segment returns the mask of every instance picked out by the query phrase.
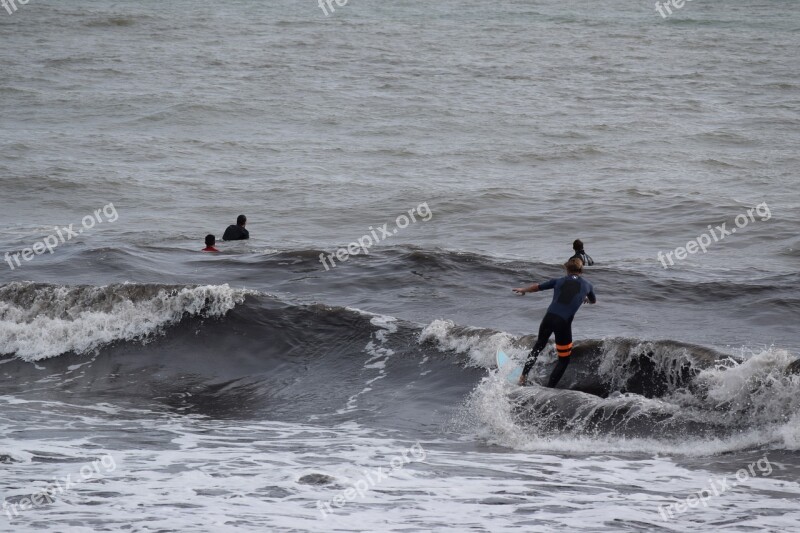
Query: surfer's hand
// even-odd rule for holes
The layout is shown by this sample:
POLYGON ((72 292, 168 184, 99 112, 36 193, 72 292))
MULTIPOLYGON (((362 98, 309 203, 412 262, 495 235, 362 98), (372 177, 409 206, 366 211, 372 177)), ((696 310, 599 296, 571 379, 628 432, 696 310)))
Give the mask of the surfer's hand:
POLYGON ((537 284, 533 284, 527 287, 516 288, 512 289, 512 291, 519 295, 526 295, 524 294, 531 292, 529 293, 538 292, 539 290, 539 285, 537 284))
POLYGON ((527 377, 525 374, 522 374, 519 379, 518 384, 518 385, 523 386, 525 386, 526 385, 527 377))

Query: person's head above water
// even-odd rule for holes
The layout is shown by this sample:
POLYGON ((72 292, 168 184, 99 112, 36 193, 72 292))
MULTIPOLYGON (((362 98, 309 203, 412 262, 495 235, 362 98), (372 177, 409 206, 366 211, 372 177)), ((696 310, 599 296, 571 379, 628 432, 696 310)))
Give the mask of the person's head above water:
POLYGON ((568 274, 572 275, 573 273, 578 275, 582 274, 583 268, 583 261, 577 258, 570 258, 564 265, 565 268, 568 274))
POLYGON ((247 217, 243 214, 238 216, 236 221, 237 225, 241 226, 245 226, 247 221, 247 217))
POLYGON ((206 252, 219 252, 219 250, 214 246, 216 241, 214 234, 209 234, 205 237, 205 241, 206 247, 201 251, 206 252))
POLYGON ((583 251, 584 247, 584 245, 580 239, 576 239, 573 243, 573 249, 575 252, 579 252, 583 251))

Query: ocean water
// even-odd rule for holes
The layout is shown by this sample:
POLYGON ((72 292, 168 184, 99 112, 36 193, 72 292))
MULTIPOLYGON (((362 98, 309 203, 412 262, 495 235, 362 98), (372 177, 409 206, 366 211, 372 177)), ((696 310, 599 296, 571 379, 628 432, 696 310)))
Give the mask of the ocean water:
POLYGON ((800 355, 800 190, 798 180, 800 133, 800 16, 793 1, 687 2, 663 18, 650 1, 604 3, 564 0, 336 2, 324 10, 315 1, 132 2, 17 0, 0 17, 0 531, 209 531, 792 531, 800 529, 800 376, 793 365, 800 355), (542 387, 556 358, 551 349, 541 356, 530 388, 512 387, 493 367, 497 349, 524 360, 549 301, 548 293, 515 297, 510 288, 557 277, 576 237, 597 263, 585 271, 599 298, 575 317, 573 359, 557 390, 542 387), (219 244, 220 254, 201 254, 205 234, 221 234, 244 212, 251 240, 219 244))

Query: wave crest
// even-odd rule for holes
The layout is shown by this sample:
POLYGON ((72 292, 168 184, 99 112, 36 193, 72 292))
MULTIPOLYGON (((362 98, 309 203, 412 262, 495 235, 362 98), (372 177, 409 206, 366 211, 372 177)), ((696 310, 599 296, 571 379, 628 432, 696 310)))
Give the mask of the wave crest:
POLYGON ((86 353, 117 341, 143 340, 188 316, 221 317, 243 301, 249 291, 231 288, 227 285, 187 286, 170 286, 146 284, 115 284, 104 286, 59 286, 26 282, 15 282, 0 287, 0 353, 14 355, 31 362, 71 352, 86 353))

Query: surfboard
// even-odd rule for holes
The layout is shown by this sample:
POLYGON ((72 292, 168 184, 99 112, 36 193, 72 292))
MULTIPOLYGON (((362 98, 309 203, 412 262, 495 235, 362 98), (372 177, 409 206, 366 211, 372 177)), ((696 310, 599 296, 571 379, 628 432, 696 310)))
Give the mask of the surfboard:
POLYGON ((506 377, 507 380, 513 384, 517 384, 522 373, 523 368, 506 355, 502 350, 498 350, 496 356, 496 360, 499 372, 506 377))

